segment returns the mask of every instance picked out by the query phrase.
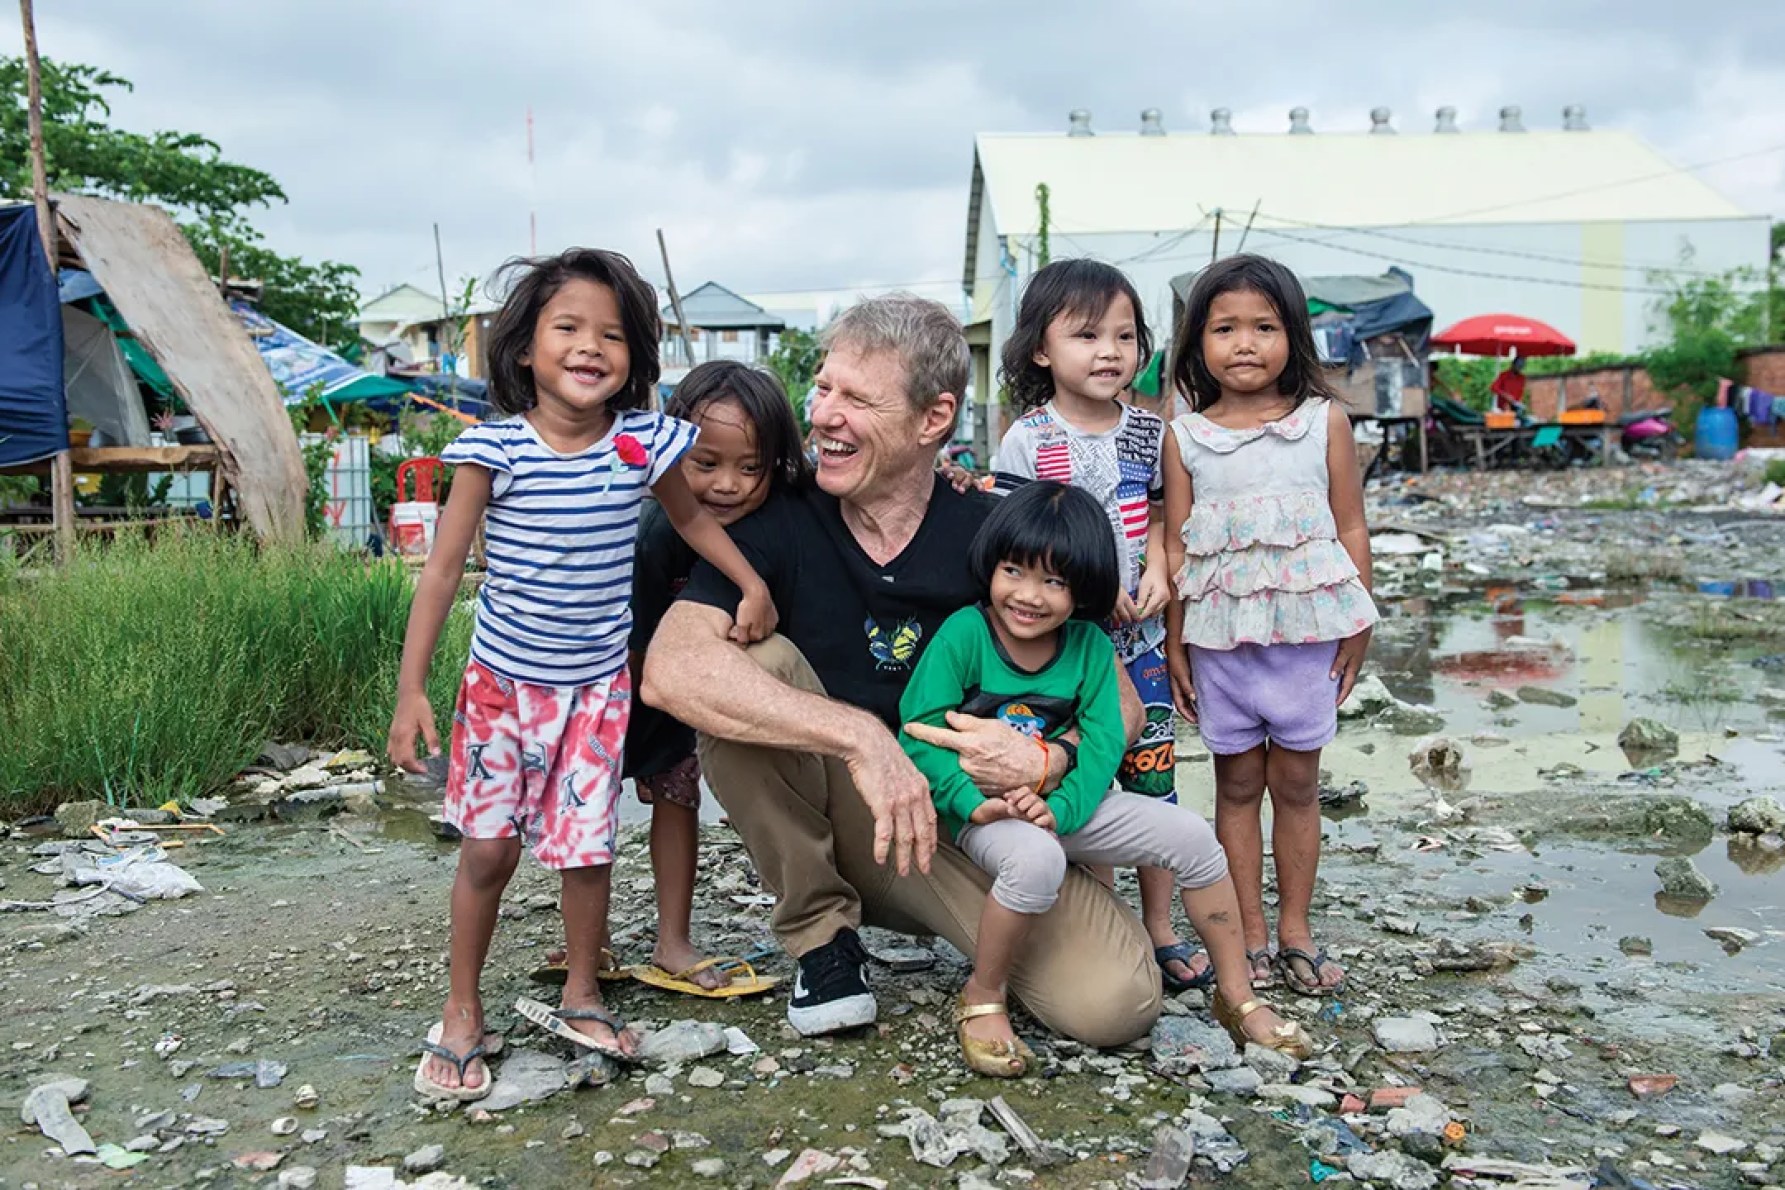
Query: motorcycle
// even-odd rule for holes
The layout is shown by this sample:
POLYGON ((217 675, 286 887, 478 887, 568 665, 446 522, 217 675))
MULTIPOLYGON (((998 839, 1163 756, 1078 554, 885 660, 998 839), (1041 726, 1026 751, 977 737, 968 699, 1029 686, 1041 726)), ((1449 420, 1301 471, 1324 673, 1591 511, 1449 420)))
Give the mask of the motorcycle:
POLYGON ((1673 409, 1670 405, 1655 409, 1625 413, 1618 420, 1620 435, 1619 445, 1627 456, 1633 459, 1673 461, 1686 440, 1672 422, 1673 409))

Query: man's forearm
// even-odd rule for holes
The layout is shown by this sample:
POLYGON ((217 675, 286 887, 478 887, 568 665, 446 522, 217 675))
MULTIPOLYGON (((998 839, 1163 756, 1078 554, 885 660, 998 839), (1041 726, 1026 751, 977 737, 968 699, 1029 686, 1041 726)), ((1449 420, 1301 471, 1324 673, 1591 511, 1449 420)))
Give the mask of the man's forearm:
POLYGON ((775 748, 844 757, 872 733, 887 734, 883 724, 866 712, 818 694, 792 687, 771 675, 723 635, 731 619, 715 608, 679 602, 666 613, 646 655, 640 698, 701 732, 723 739, 775 748))

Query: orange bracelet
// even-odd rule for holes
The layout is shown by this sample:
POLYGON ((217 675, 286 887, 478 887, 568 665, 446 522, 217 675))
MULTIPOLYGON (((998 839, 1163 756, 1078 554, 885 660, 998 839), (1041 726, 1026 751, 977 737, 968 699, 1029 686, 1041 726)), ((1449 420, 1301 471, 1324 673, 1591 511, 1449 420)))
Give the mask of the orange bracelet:
POLYGON ((1034 795, 1039 798, 1043 796, 1042 791, 1048 776, 1050 761, 1047 741, 1037 735, 1035 739, 1043 754, 1043 767, 1034 790, 1034 795))

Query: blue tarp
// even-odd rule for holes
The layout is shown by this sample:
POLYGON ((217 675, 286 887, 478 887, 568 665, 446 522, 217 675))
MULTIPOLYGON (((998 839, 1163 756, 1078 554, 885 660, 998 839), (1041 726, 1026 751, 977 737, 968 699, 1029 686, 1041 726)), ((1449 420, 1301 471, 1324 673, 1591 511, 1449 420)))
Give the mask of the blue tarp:
POLYGON ((0 467, 33 462, 55 455, 69 446, 64 402, 62 321, 57 286, 45 257, 32 205, 0 207, 0 467))
POLYGON ((244 301, 231 298, 229 305, 253 340, 288 405, 300 403, 313 385, 321 383, 323 397, 327 398, 368 375, 343 358, 266 317, 244 301))

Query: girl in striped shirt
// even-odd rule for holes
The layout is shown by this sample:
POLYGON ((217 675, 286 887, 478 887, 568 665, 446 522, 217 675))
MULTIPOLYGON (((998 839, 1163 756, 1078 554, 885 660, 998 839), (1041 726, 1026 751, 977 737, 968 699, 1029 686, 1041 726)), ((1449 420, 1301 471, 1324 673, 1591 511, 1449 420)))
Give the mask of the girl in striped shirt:
POLYGON ((745 644, 772 634, 777 618, 766 586, 689 488, 677 463, 696 438, 696 427, 649 409, 659 372, 656 294, 622 255, 575 248, 559 256, 515 263, 514 283, 493 330, 489 347, 492 400, 507 417, 471 428, 441 455, 458 469, 410 614, 389 747, 391 759, 405 770, 422 771, 415 738, 438 753, 435 718, 425 694, 428 669, 480 521, 485 529, 487 576, 478 596, 471 659, 456 699, 444 815, 464 835, 452 895, 450 988, 441 1022, 430 1034, 413 1084, 425 1097, 469 1101, 489 1094, 496 1035, 486 1033, 479 984, 503 892, 525 843, 541 864, 560 873, 569 970, 559 1007, 540 1023, 587 1048, 629 1060, 637 1039, 603 1004, 596 974, 606 923, 631 688, 627 665, 634 545, 644 491, 648 486, 681 536, 744 591, 734 636, 745 644))

